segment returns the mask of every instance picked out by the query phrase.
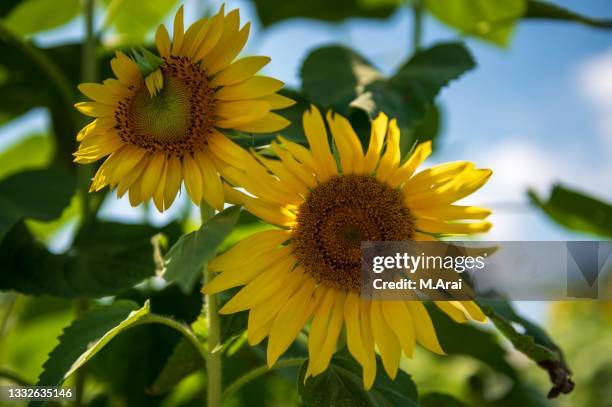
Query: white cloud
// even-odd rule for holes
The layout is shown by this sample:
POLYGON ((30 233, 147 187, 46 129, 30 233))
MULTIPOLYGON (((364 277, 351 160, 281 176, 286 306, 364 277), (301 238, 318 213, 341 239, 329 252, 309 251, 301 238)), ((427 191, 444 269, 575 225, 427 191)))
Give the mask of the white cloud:
MULTIPOLYGON (((612 154, 612 47, 604 53, 596 56, 589 59, 579 67, 578 76, 578 84, 581 92, 593 106, 596 115, 601 139, 607 148, 609 153, 612 154)), ((608 168, 612 171, 612 167, 608 168)))

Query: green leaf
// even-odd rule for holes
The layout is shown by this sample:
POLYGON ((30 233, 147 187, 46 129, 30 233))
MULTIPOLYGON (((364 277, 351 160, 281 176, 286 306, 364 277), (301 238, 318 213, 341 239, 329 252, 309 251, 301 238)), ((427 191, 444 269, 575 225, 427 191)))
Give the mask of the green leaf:
POLYGON ((283 20, 293 18, 309 18, 335 22, 351 17, 384 18, 388 17, 403 2, 399 0, 337 0, 332 2, 323 0, 295 1, 279 2, 275 0, 254 0, 257 11, 264 27, 283 20))
MULTIPOLYGON (((130 301, 118 301, 111 305, 98 307, 86 313, 67 327, 59 338, 59 344, 53 349, 43 367, 43 371, 40 376, 37 383, 38 386, 58 386, 77 368, 85 362, 85 358, 91 357, 99 349, 103 341, 107 342, 118 333, 117 327, 124 327, 136 321, 148 313, 148 305, 138 310, 138 305, 130 301)), ((42 402, 31 402, 31 406, 42 405, 42 402)))
POLYGON ((436 392, 432 392, 425 395, 419 400, 419 405, 422 407, 467 407, 467 404, 461 401, 450 395, 436 392))
POLYGON ((230 233, 238 220, 240 213, 240 207, 233 206, 217 214, 209 220, 198 230, 181 237, 176 244, 172 246, 165 258, 165 267, 164 278, 170 282, 176 282, 184 292, 190 292, 197 278, 202 272, 204 265, 215 256, 217 249, 230 233))
POLYGON ((6 25, 18 34, 29 34, 54 28, 69 22, 79 14, 81 8, 78 0, 25 0, 12 10, 5 20, 6 25))
POLYGON ((572 11, 547 1, 527 0, 527 7, 524 16, 525 19, 541 19, 565 21, 570 22, 574 22, 594 27, 608 29, 612 28, 612 19, 597 19, 581 15, 572 11))
POLYGON ((411 128, 418 125, 425 119, 433 101, 443 87, 475 67, 475 61, 462 43, 445 43, 435 45, 431 48, 420 51, 407 61, 394 75, 387 79, 374 81, 366 86, 360 98, 353 102, 351 106, 363 109, 373 118, 380 112, 384 112, 390 117, 397 118, 400 128, 411 128))
MULTIPOLYGON (((44 365, 44 369, 39 378, 37 385, 42 386, 58 386, 67 378, 89 361, 116 336, 133 327, 144 324, 162 324, 180 332, 183 336, 189 340, 193 348, 198 350, 198 357, 203 361, 204 355, 199 351, 200 345, 197 339, 187 327, 169 318, 156 315, 150 312, 149 300, 138 310, 136 304, 130 301, 118 301, 108 306, 100 306, 86 313, 66 328, 59 339, 59 343, 51 353, 44 365)), ((40 406, 43 402, 32 402, 29 406, 40 406)))
POLYGON ((527 192, 533 204, 543 210, 547 215, 558 223, 567 228, 580 232, 592 234, 604 237, 612 237, 612 205, 572 190, 566 188, 560 185, 555 185, 547 202, 541 198, 532 190, 527 192))
POLYGON ((45 294, 68 298, 83 297, 98 297, 116 294, 133 286, 154 275, 156 268, 151 238, 158 233, 164 233, 173 241, 180 235, 180 229, 175 223, 161 229, 145 225, 133 225, 105 222, 93 224, 77 236, 73 247, 67 254, 54 254, 49 252, 44 245, 36 241, 23 223, 17 224, 9 233, 0 247, 0 262, 3 266, 0 272, 0 289, 12 289, 26 294, 39 295, 45 294))
POLYGON ((4 151, 0 155, 0 162, 2 162, 0 169, 0 180, 21 171, 43 168, 50 164, 54 148, 52 140, 49 136, 40 134, 34 134, 24 138, 20 142, 4 151))
POLYGON ((506 351, 500 344, 493 333, 482 330, 471 324, 460 324, 453 321, 436 307, 432 306, 427 308, 434 324, 442 348, 447 355, 464 355, 469 356, 482 362, 497 372, 503 373, 511 378, 516 378, 516 372, 512 366, 506 361, 506 351), (457 338, 463 338, 457 342, 457 338))
POLYGON ((326 108, 333 108, 336 112, 347 115, 349 111, 349 106, 363 91, 364 86, 383 76, 371 63, 351 49, 341 46, 329 46, 314 50, 307 56, 301 68, 302 88, 303 95, 313 103, 326 108))
POLYGON ((304 384, 304 378, 307 368, 307 360, 301 367, 298 379, 298 391, 305 406, 418 406, 418 396, 416 386, 407 373, 399 370, 395 380, 391 380, 384 372, 381 361, 377 359, 377 367, 378 373, 373 387, 368 391, 364 391, 361 373, 361 367, 345 350, 333 357, 328 368, 322 373, 314 377, 310 377, 304 384))
POLYGON ((456 29, 462 34, 475 36, 499 45, 505 46, 509 43, 516 21, 523 16, 526 7, 525 0, 506 0, 502 1, 490 0, 455 0, 451 1, 437 0, 425 0, 426 7, 434 16, 444 23, 456 29))
POLYGON ((170 13, 176 4, 178 0, 164 0, 148 1, 144 2, 139 0, 105 0, 108 5, 105 25, 112 25, 116 30, 120 37, 120 42, 123 43, 137 44, 142 42, 150 32, 163 22, 164 18, 170 13))
POLYGON ((540 327, 516 313, 509 302, 501 301, 484 301, 480 300, 479 304, 483 311, 496 327, 512 344, 516 349, 535 362, 548 373, 553 386, 548 394, 548 398, 556 398, 560 393, 567 394, 573 390, 574 384, 570 377, 572 373, 565 360, 562 351, 540 327), (522 332, 517 331, 516 325, 522 327, 522 332))
POLYGON ((63 210, 70 202, 75 186, 75 181, 72 175, 61 170, 50 168, 51 169, 29 171, 20 173, 7 178, 0 182, 0 242, 13 224, 24 218, 31 218, 46 221, 52 220, 60 216, 63 210))
POLYGON ((187 339, 182 338, 176 346, 167 361, 164 367, 149 390, 152 394, 157 395, 165 393, 171 390, 172 388, 186 377, 204 366, 193 346, 187 339))

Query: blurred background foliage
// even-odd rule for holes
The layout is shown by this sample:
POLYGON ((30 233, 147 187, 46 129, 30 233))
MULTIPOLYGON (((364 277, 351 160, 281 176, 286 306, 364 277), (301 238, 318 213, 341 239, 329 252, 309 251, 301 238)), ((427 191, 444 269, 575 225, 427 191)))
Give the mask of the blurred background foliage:
MULTIPOLYGON (((87 190, 91 169, 72 164, 76 131, 84 122, 72 106, 80 97, 75 90, 77 83, 110 77, 109 61, 115 50, 151 43, 153 29, 168 18, 179 5, 177 0, 3 0, 0 4, 0 132, 35 109, 46 109, 49 119, 45 133, 26 134, 0 152, 0 384, 71 384, 83 391, 76 404, 96 406, 180 406, 203 405, 206 380, 195 344, 207 336, 201 316, 200 271, 210 258, 244 236, 267 227, 238 208, 228 208, 201 228, 189 203, 183 201, 166 224, 152 221, 151 209, 146 205, 137 220, 119 221, 99 216, 100 208, 115 197, 104 192, 89 196, 87 190), (54 30, 72 24, 83 25, 90 39, 46 45, 44 39, 54 30)), ((327 372, 303 384, 303 360, 308 355, 304 337, 296 342, 275 371, 264 373, 265 348, 244 346, 246 318, 243 314, 222 318, 224 384, 244 384, 226 387, 226 405, 372 405, 475 406, 612 405, 612 308, 606 303, 581 303, 553 304, 548 332, 516 313, 510 304, 483 304, 493 323, 486 326, 458 325, 431 309, 446 358, 419 351, 413 360, 402 360, 402 371, 394 383, 380 373, 372 391, 366 394, 361 387, 359 367, 341 350, 327 372), (553 402, 545 397, 566 387, 570 368, 578 388, 553 402)), ((495 47, 511 47, 515 26, 538 20, 604 30, 612 28, 610 19, 582 15, 554 3, 535 0, 411 0, 372 0, 304 1, 252 0, 262 31, 295 19, 312 19, 335 23, 354 18, 385 20, 402 8, 412 14, 410 56, 392 72, 382 72, 375 63, 346 45, 330 44, 310 50, 300 66, 300 86, 283 91, 299 103, 283 113, 294 122, 283 134, 305 144, 300 122, 303 110, 311 103, 347 115, 366 144, 370 119, 381 111, 398 118, 402 133, 402 152, 407 153, 416 141, 433 140, 436 149, 441 144, 445 111, 437 97, 443 88, 476 68, 477 62, 461 38, 476 38, 495 47), (422 41, 424 17, 432 17, 456 31, 456 40, 425 46, 422 41)), ((612 238, 612 205, 561 185, 554 185, 548 198, 526 190, 532 206, 563 227, 604 239, 612 238)), ((234 133, 235 140, 246 147, 264 148, 275 135, 256 136, 234 133)), ((193 18, 209 14, 219 5, 199 0, 193 18)))

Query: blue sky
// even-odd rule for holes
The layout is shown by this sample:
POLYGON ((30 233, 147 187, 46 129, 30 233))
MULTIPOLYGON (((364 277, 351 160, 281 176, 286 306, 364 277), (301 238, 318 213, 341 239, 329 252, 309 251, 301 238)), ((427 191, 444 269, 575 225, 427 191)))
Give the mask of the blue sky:
MULTIPOLYGON (((569 23, 531 21, 518 24, 510 48, 501 49, 477 40, 465 40, 480 66, 443 91, 440 97, 445 113, 444 133, 437 152, 430 163, 457 160, 470 160, 495 170, 490 183, 468 202, 491 206, 496 211, 492 219, 495 226, 487 238, 499 240, 557 240, 586 238, 563 230, 526 205, 524 192, 529 185, 546 194, 552 181, 561 181, 570 186, 603 198, 612 199, 612 166, 610 158, 612 151, 612 33, 569 23)), ((287 21, 264 31, 258 23, 252 5, 247 1, 228 1, 228 8, 240 7, 243 21, 253 20, 254 28, 246 53, 268 55, 273 58, 265 73, 283 79, 289 86, 299 87, 299 66, 310 50, 325 44, 340 43, 353 47, 385 72, 392 72, 410 53, 411 16, 407 9, 401 9, 388 19, 375 21, 359 19, 333 24, 302 20, 287 21)), ((0 128, 0 149, 6 148, 24 135, 46 126, 46 113, 38 108, 22 119, 0 128)), ((588 15, 612 18, 612 7, 607 0, 589 1, 557 1, 557 3, 588 15)), ((38 36, 37 40, 45 45, 80 38, 82 21, 78 20, 62 28, 38 36)), ((425 18, 424 45, 457 39, 457 34, 431 18, 425 18)), ((138 219, 143 214, 122 201, 105 204, 103 215, 111 218, 138 219)), ((196 0, 186 0, 187 21, 192 20, 199 6, 196 0)), ((172 212, 168 215, 154 218, 162 223, 172 212)))

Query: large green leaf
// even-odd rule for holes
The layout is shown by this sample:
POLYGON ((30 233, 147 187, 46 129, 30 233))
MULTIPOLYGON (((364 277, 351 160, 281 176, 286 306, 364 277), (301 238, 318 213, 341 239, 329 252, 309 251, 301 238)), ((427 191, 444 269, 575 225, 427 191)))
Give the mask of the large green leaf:
POLYGON ((558 223, 570 229, 580 232, 588 233, 608 238, 612 237, 612 205, 564 187, 560 185, 555 185, 552 190, 549 199, 546 201, 539 197, 534 191, 530 190, 528 193, 532 203, 544 211, 547 215, 558 223))
POLYGON ((451 1, 439 0, 426 0, 425 3, 428 10, 437 18, 444 23, 456 29, 463 34, 476 36, 499 45, 507 45, 511 37, 514 28, 515 22, 523 16, 526 7, 525 0, 455 0, 451 1))
POLYGON ((17 144, 0 153, 0 161, 2 165, 0 168, 0 180, 20 171, 42 168, 49 164, 53 154, 54 146, 50 137, 42 134, 34 134, 24 138, 17 144))
POLYGON ((341 46, 329 46, 313 50, 307 57, 301 66, 302 92, 307 99, 320 106, 332 108, 339 113, 348 114, 349 106, 363 91, 363 87, 377 79, 382 78, 382 74, 366 59, 351 49, 341 46))
POLYGON ((460 324, 453 321, 445 314, 433 306, 428 309, 435 326, 441 346, 445 353, 449 355, 467 355, 484 363, 497 372, 502 373, 511 378, 516 378, 516 373, 512 366, 506 361, 506 351, 500 344, 494 334, 483 330, 471 324, 460 324), (457 342, 457 338, 463 339, 457 342))
MULTIPOLYGON (((397 119, 400 127, 405 130, 421 125, 430 109, 434 99, 443 87, 475 66, 475 62, 466 48, 460 43, 448 43, 437 45, 419 52, 407 61, 391 76, 386 78, 364 58, 352 50, 339 46, 334 46, 317 49, 307 57, 302 67, 302 92, 314 103, 324 108, 331 108, 338 112, 347 115, 352 107, 367 112, 370 118, 374 118, 379 112, 384 112, 389 116, 397 119)), ((401 141, 411 147, 415 139, 401 141)))
POLYGON ((527 7, 524 16, 527 19, 541 19, 574 22, 594 27, 612 29, 612 19, 600 19, 584 16, 562 7, 549 1, 527 0, 527 7))
POLYGON ((151 238, 158 233, 165 233, 173 242, 180 233, 180 228, 174 224, 161 229, 145 225, 130 225, 115 223, 95 223, 78 235, 72 249, 66 254, 52 254, 40 243, 35 240, 23 224, 19 223, 9 233, 0 247, 0 263, 4 265, 1 270, 0 289, 9 289, 32 295, 51 295, 70 298, 81 297, 98 297, 117 294, 154 275, 156 268, 151 238))
POLYGON ((419 405, 422 407, 467 407, 467 404, 461 401, 450 395, 442 393, 433 392, 425 395, 419 400, 419 405))
POLYGON ((260 18, 264 26, 270 25, 276 22, 291 18, 309 18, 327 21, 339 21, 351 17, 384 18, 388 17, 403 2, 399 0, 338 0, 332 1, 320 0, 298 1, 285 1, 281 2, 274 0, 254 0, 255 5, 260 18))
MULTIPOLYGON (((59 343, 51 353, 44 365, 44 369, 39 378, 37 385, 42 386, 58 386, 67 378, 89 361, 116 336, 133 327, 144 324, 162 324, 178 331, 191 342, 192 347, 200 350, 200 344, 191 331, 185 326, 171 319, 150 313, 149 301, 145 302, 144 306, 138 309, 136 304, 130 301, 117 301, 111 305, 98 307, 86 313, 66 328, 59 339, 59 343)), ((29 406, 39 406, 43 402, 32 402, 29 406)), ((204 354, 199 350, 196 355, 202 360, 204 354)))
POLYGON ((25 0, 12 10, 5 20, 7 26, 19 34, 29 34, 54 28, 62 25, 68 22, 77 16, 81 9, 79 0, 25 0))
POLYGON ((47 169, 23 172, 7 178, 0 182, 0 241, 14 224, 24 218, 31 218, 39 220, 50 221, 60 216, 63 210, 69 203, 75 187, 75 180, 70 174, 58 169, 47 169))
MULTIPOLYGON (((76 362, 90 349, 90 344, 94 344, 104 337, 106 333, 117 327, 130 322, 129 315, 133 315, 134 319, 141 317, 143 313, 148 312, 147 308, 137 311, 138 305, 130 301, 120 301, 108 306, 98 307, 88 312, 67 327, 59 338, 59 343, 49 356, 43 367, 44 369, 38 380, 37 385, 44 386, 58 386, 68 377, 68 372, 72 372, 74 368, 81 365, 76 362)), ((35 402, 30 405, 42 405, 42 402, 35 402)))
POLYGON ((169 14, 179 0, 160 0, 152 1, 130 0, 106 0, 107 6, 107 19, 105 23, 113 25, 120 37, 121 43, 141 43, 150 32, 163 22, 165 16, 169 14))
POLYGON ((230 233, 238 220, 240 213, 240 207, 235 206, 226 209, 210 219, 198 230, 182 236, 175 245, 171 247, 165 258, 165 267, 164 278, 168 281, 177 283, 184 292, 190 292, 198 276, 202 273, 204 265, 215 256, 217 249, 230 233))
POLYGON ((384 372, 381 362, 377 360, 377 367, 378 373, 373 387, 368 391, 364 391, 361 373, 361 366, 349 355, 347 351, 343 351, 333 357, 328 368, 322 373, 314 377, 310 377, 304 384, 304 378, 307 367, 307 361, 302 365, 298 379, 298 390, 304 405, 309 407, 320 406, 403 406, 418 406, 418 396, 416 386, 407 373, 399 370, 395 380, 391 380, 384 372))

